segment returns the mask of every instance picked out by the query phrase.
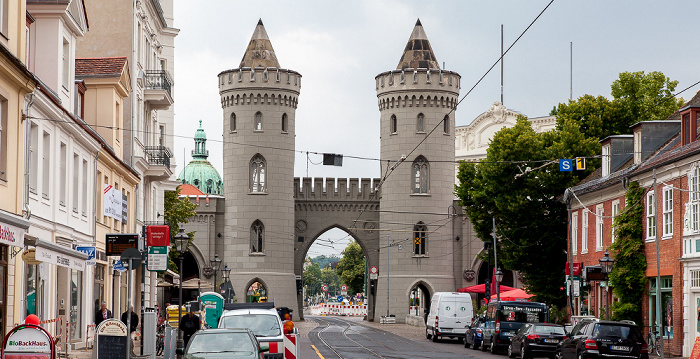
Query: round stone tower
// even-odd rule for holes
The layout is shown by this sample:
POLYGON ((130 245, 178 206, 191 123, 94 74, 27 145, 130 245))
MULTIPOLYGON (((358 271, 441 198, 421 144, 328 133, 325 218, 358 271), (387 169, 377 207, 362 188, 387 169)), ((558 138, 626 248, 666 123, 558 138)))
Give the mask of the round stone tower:
POLYGON ((439 291, 455 291, 459 278, 455 278, 455 269, 460 251, 456 250, 456 224, 461 220, 447 214, 453 213, 454 169, 455 140, 454 135, 454 121, 460 86, 460 74, 441 69, 419 19, 412 32, 396 70, 380 73, 375 79, 380 114, 381 156, 382 163, 390 162, 386 169, 389 175, 381 187, 380 214, 380 261, 376 303, 376 316, 394 314, 400 322, 408 313, 408 299, 412 290, 417 287, 422 291, 424 300, 429 301, 432 294, 439 291))
POLYGON ((301 85, 301 75, 297 72, 281 68, 263 24, 259 20, 239 67, 218 74, 219 90, 223 112, 223 132, 224 194, 226 198, 225 229, 220 246, 223 250, 223 261, 231 270, 230 278, 239 303, 245 301, 248 288, 255 283, 257 293, 267 297, 269 301, 275 300, 278 306, 297 307, 297 300, 294 270, 294 204, 293 193, 295 130, 295 112, 301 85))

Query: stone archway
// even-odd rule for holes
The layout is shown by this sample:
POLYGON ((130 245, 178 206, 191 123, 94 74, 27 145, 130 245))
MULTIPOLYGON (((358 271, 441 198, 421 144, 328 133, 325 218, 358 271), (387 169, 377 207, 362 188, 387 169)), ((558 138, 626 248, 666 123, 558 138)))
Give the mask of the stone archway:
POLYGON ((243 302, 250 302, 257 301, 265 297, 265 301, 269 301, 268 294, 268 286, 263 279, 257 277, 252 279, 247 283, 243 289, 241 296, 244 300, 243 302), (251 295, 250 293, 254 293, 251 295))
MULTIPOLYGON (((412 325, 421 326, 420 322, 424 325, 427 318, 431 303, 432 294, 434 293, 432 286, 424 280, 416 280, 408 290, 409 297, 414 296, 418 298, 418 302, 414 306, 417 312, 409 313, 409 317, 414 317, 412 325)), ((407 322, 411 322, 411 319, 407 317, 407 322)))

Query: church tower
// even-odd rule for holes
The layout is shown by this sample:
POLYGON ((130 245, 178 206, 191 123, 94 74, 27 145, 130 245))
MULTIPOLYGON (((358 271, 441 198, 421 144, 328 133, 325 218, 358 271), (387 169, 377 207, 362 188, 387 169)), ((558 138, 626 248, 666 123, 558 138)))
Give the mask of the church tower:
POLYGON ((254 286, 256 295, 267 297, 269 301, 275 300, 278 306, 297 307, 297 300, 294 270, 294 203, 293 194, 295 131, 295 115, 301 84, 301 76, 298 72, 281 68, 262 21, 259 20, 239 67, 221 72, 218 76, 220 98, 223 111, 223 132, 224 194, 226 198, 225 230, 217 246, 218 253, 224 253, 222 261, 231 269, 230 278, 239 302, 244 302, 249 287, 254 286))
POLYGON ((439 291, 454 291, 461 282, 459 275, 459 252, 456 237, 460 218, 448 214, 453 214, 454 168, 455 143, 454 122, 460 87, 460 74, 441 69, 419 19, 414 27, 397 68, 377 75, 375 79, 380 114, 381 158, 383 164, 389 163, 386 168, 388 176, 381 187, 379 278, 377 287, 376 316, 387 315, 387 309, 398 318, 404 318, 408 312, 406 301, 410 292, 417 287, 423 291, 424 297, 439 291))

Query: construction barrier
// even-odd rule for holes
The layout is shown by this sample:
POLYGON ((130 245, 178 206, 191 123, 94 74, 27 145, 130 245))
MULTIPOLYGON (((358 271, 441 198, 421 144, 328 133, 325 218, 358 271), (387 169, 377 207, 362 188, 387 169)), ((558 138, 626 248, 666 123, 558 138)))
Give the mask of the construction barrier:
POLYGON ((86 334, 85 339, 86 337, 86 342, 85 344, 86 348, 92 347, 93 342, 95 333, 96 325, 94 324, 88 324, 86 330, 86 334))
POLYGON ((299 353, 297 343, 297 334, 285 334, 283 342, 284 342, 284 359, 294 359, 298 358, 299 353))
POLYGON ((312 315, 327 316, 325 315, 344 316, 365 316, 367 313, 367 305, 349 305, 337 303, 324 303, 316 305, 310 307, 310 311, 312 315))

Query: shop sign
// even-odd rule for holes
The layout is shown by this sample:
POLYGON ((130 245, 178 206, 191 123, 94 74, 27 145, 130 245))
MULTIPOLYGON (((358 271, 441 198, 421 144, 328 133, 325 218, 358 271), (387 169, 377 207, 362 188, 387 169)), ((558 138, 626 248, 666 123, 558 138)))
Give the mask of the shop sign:
MULTIPOLYGON (((51 340, 45 332, 33 326, 27 326, 14 331, 6 340, 4 351, 6 356, 12 353, 20 353, 24 354, 37 353, 51 353, 51 340)), ((40 358, 44 358, 44 356, 37 356, 40 358)))
POLYGON ((169 246, 170 244, 169 226, 163 225, 149 225, 146 230, 147 234, 147 246, 169 246))
POLYGON ((76 250, 84 253, 88 255, 88 259, 85 261, 86 265, 96 265, 96 257, 95 259, 96 250, 94 246, 79 246, 75 248, 77 249, 76 250))
POLYGON ((36 250, 33 248, 32 248, 25 250, 22 254, 22 260, 29 265, 37 265, 41 264, 41 261, 37 260, 35 255, 36 250))
POLYGON ((7 224, 0 223, 0 244, 4 244, 19 247, 24 247, 24 238, 25 230, 15 226, 7 224))
POLYGON ((126 271, 127 270, 122 264, 120 260, 116 260, 116 261, 113 265, 113 269, 121 273, 126 271))
POLYGON ((130 234, 106 234, 106 256, 121 256, 122 252, 128 248, 138 248, 138 234, 130 234))
POLYGON ((85 262, 84 260, 65 255, 40 246, 36 247, 36 259, 42 262, 46 262, 60 266, 82 271, 84 271, 85 267, 85 262))

